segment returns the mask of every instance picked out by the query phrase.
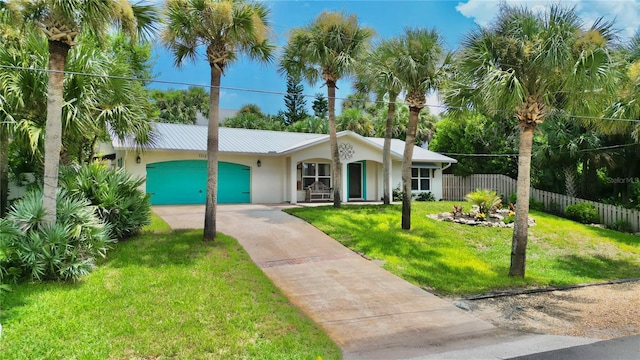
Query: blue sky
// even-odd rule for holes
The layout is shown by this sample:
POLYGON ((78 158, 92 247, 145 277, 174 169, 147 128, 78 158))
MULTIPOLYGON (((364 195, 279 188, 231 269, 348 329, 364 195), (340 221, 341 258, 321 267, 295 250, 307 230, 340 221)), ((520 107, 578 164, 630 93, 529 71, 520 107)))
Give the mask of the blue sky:
MULTIPOLYGON (((271 10, 271 25, 274 35, 274 41, 279 48, 285 45, 291 28, 301 27, 307 24, 323 11, 341 11, 358 16, 361 25, 373 28, 377 32, 374 41, 400 35, 405 27, 418 27, 435 28, 443 35, 448 50, 455 50, 466 32, 480 25, 486 25, 497 13, 499 1, 492 0, 388 1, 264 1, 271 10)), ((265 94, 229 89, 230 88, 254 89, 281 93, 286 91, 285 79, 277 72, 277 55, 274 63, 267 65, 256 63, 241 59, 230 66, 222 79, 221 108, 236 109, 247 103, 257 104, 264 112, 274 114, 284 107, 283 94, 265 94)), ((562 0, 562 4, 576 7, 587 24, 602 15, 608 20, 614 20, 622 38, 630 36, 640 30, 640 0, 562 0)), ((200 85, 209 85, 209 66, 202 54, 195 63, 185 63, 180 69, 174 68, 172 56, 159 43, 154 46, 155 65, 154 70, 158 80, 179 82, 200 85)), ((507 0, 508 3, 542 9, 558 1, 536 0, 507 0)), ((349 79, 341 79, 338 83, 337 97, 345 97, 352 92, 349 79)), ((314 86, 305 83, 305 94, 326 93, 326 88, 319 83, 314 86)), ((432 93, 427 100, 432 112, 439 112, 437 96, 432 93)), ((156 84, 152 87, 182 89, 188 86, 178 85, 156 84)), ((308 97, 307 103, 309 110, 313 99, 308 97)))

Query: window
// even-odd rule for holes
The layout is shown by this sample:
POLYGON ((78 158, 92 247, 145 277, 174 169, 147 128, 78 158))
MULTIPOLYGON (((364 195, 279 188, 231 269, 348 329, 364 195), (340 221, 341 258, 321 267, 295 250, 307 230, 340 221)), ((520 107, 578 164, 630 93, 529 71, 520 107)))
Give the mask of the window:
POLYGON ((413 167, 411 170, 412 174, 411 185, 411 189, 417 191, 430 191, 430 187, 431 169, 418 167, 413 167))
POLYGON ((303 189, 309 186, 317 181, 324 183, 326 186, 331 187, 331 175, 330 164, 322 163, 302 163, 302 183, 303 189))

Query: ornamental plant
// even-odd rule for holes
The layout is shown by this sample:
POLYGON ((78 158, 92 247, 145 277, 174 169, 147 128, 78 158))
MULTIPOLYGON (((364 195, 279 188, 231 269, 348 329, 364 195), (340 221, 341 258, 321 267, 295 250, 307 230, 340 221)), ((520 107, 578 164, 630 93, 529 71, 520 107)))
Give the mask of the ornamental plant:
POLYGON ((469 193, 465 196, 465 200, 479 207, 479 213, 486 214, 493 208, 498 207, 499 204, 501 204, 501 197, 494 191, 486 189, 478 189, 474 192, 469 193))

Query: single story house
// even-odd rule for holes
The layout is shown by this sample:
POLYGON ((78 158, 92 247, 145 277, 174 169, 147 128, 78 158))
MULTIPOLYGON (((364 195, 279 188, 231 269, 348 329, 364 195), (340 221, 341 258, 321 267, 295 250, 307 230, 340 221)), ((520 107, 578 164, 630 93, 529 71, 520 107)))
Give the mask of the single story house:
MULTIPOLYGON (((384 139, 364 137, 350 131, 342 131, 337 134, 341 160, 342 184, 334 184, 332 177, 329 134, 296 133, 219 127, 219 154, 218 203, 296 203, 305 200, 305 189, 313 183, 320 182, 330 187, 341 186, 342 201, 362 201, 381 200, 383 193, 383 177, 382 156, 384 139)), ((109 144, 103 144, 99 151, 113 162, 113 166, 122 167, 132 175, 145 178, 144 191, 151 194, 151 203, 155 205, 168 204, 204 204, 207 178, 207 126, 154 123, 154 143, 143 150, 137 150, 129 144, 115 139, 109 144)), ((442 170, 458 161, 416 146, 413 155, 413 188, 416 193, 429 191, 439 200, 442 196, 442 170)), ((392 166, 391 181, 392 189, 401 185, 401 168, 405 141, 393 139, 391 149, 392 166)))

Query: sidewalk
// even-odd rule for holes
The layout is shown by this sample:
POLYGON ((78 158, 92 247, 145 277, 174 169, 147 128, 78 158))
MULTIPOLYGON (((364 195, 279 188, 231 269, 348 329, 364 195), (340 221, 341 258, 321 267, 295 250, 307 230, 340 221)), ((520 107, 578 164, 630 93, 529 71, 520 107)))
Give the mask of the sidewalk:
MULTIPOLYGON (((595 342, 595 339, 535 335, 504 331, 401 279, 354 253, 309 224, 280 211, 285 206, 245 205, 218 206, 218 230, 237 239, 254 261, 291 301, 318 324, 342 348, 344 359, 474 358, 497 359, 524 355, 595 342)), ((199 228, 203 225, 204 207, 182 207, 158 207, 153 210, 164 218, 172 228, 199 228)))

